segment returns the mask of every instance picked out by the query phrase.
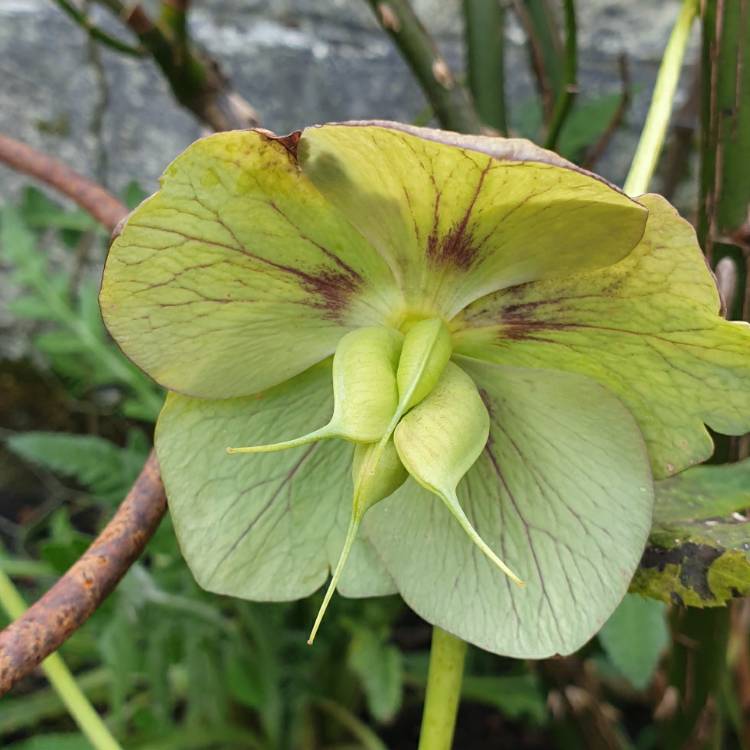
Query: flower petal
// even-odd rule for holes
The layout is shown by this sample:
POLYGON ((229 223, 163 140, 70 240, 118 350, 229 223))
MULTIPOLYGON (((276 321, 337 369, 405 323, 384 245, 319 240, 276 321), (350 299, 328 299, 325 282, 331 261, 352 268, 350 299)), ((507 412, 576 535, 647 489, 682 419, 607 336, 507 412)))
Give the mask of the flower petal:
POLYGON ((372 541, 409 606, 427 620, 486 650, 518 658, 539 658, 576 651, 600 628, 625 594, 648 537, 653 503, 653 490, 647 455, 637 425, 620 401, 592 380, 571 374, 498 366, 460 358, 460 364, 476 381, 492 418, 488 447, 459 486, 459 500, 480 535, 527 583, 524 589, 514 586, 466 537, 443 504, 412 482, 371 510, 363 523, 363 533, 372 541))
MULTIPOLYGON (((351 445, 333 440, 283 452, 248 456, 227 455, 226 446, 238 442, 259 442, 280 440, 329 419, 332 408, 330 365, 319 365, 285 384, 254 397, 222 400, 202 400, 170 393, 157 425, 156 446, 174 525, 184 555, 198 583, 209 591, 255 600, 293 600, 310 594, 324 583, 341 550, 352 504, 351 445)), ((371 596, 392 593, 394 585, 368 542, 357 538, 338 590, 349 596, 371 596)))
POLYGON ((395 123, 360 123, 352 122, 309 128, 304 131, 297 148, 302 169, 324 195, 345 214, 387 261, 404 295, 405 315, 442 316, 448 319, 476 298, 514 284, 610 265, 624 257, 641 238, 647 216, 644 208, 602 180, 525 141, 471 136, 405 126, 395 123))
POLYGON ((260 131, 238 131, 218 134, 195 142, 166 169, 160 190, 133 212, 111 247, 104 274, 101 296, 102 313, 109 329, 129 357, 165 387, 195 396, 221 398, 248 395, 283 381, 330 355, 339 339, 350 327, 380 323, 390 312, 392 278, 383 260, 300 173, 293 153, 295 137, 277 138, 260 131))
POLYGON ((615 266, 589 273, 509 289, 472 304, 455 323, 454 343, 458 352, 500 363, 573 371, 596 379, 620 397, 634 415, 644 435, 656 477, 672 474, 711 455, 713 445, 704 423, 719 432, 736 435, 750 431, 750 328, 746 323, 728 322, 719 316, 720 298, 691 228, 662 197, 649 194, 639 199, 650 211, 645 237, 632 254, 615 266))

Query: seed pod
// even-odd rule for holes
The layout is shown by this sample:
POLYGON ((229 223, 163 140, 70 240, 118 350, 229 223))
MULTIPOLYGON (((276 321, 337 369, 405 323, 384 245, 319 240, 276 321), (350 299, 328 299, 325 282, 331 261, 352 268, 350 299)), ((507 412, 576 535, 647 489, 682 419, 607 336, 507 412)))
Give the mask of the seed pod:
POLYGON ((434 388, 451 356, 452 348, 450 333, 442 319, 435 318, 421 321, 412 326, 406 333, 398 364, 397 379, 399 398, 399 412, 403 414, 423 400, 434 388))
POLYGON ((357 534, 362 519, 369 508, 392 494, 407 480, 408 474, 398 456, 392 439, 383 444, 356 444, 352 468, 354 488, 351 519, 339 559, 309 637, 308 644, 312 644, 340 578, 357 534))
POLYGON ((276 451, 296 447, 327 438, 341 438, 356 442, 373 442, 381 439, 390 424, 398 403, 398 389, 396 379, 396 372, 403 336, 393 329, 384 327, 367 327, 350 332, 340 340, 334 356, 332 372, 334 396, 334 409, 332 418, 327 425, 303 436, 290 440, 271 444, 228 449, 228 453, 255 453, 276 451))
POLYGON ((519 585, 524 584, 489 547, 476 531, 460 505, 456 492, 458 483, 478 458, 485 447, 489 434, 489 414, 473 381, 457 364, 449 362, 436 386, 429 395, 402 418, 394 433, 394 441, 399 457, 411 476, 421 485, 440 497, 472 541, 497 567, 519 585))

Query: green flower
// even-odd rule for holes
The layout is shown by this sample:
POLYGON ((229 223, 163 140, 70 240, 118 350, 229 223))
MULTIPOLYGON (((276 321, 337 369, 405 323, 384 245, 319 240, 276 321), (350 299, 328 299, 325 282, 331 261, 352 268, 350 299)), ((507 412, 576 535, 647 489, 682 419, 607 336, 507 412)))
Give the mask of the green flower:
POLYGON ((100 297, 105 322, 125 353, 170 392, 157 426, 156 445, 178 538, 199 584, 215 592, 257 600, 289 600, 309 595, 323 585, 345 548, 338 591, 358 598, 398 592, 422 617, 487 650, 521 658, 573 652, 598 630, 626 592, 649 533, 653 501, 652 476, 664 477, 706 459, 714 448, 706 427, 736 435, 750 430, 750 334, 746 325, 721 319, 718 294, 690 226, 658 195, 632 199, 604 181, 523 140, 465 136, 385 122, 331 124, 281 138, 264 131, 225 132, 194 143, 167 168, 160 191, 134 211, 111 247, 100 297), (249 446, 250 456, 228 455, 228 447, 249 446))

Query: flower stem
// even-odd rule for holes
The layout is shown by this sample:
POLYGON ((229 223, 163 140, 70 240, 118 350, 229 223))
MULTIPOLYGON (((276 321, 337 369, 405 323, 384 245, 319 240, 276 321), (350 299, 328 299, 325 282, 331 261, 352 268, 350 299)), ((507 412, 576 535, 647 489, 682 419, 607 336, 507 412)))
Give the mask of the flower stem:
MULTIPOLYGON (((114 738, 81 689, 59 654, 54 653, 40 664, 49 681, 82 732, 88 739, 96 750, 123 750, 114 738)), ((22 615, 26 609, 26 605, 18 590, 4 571, 0 570, 0 605, 11 619, 16 619, 22 615)))
POLYGON ((683 0, 683 4, 669 39, 657 77, 647 118, 623 189, 628 195, 637 196, 647 191, 655 170, 664 142, 671 114, 673 102, 689 38, 691 28, 698 11, 698 0, 683 0))
POLYGON ((467 643, 436 626, 433 631, 425 704, 420 734, 418 750, 451 750, 461 689, 467 643))

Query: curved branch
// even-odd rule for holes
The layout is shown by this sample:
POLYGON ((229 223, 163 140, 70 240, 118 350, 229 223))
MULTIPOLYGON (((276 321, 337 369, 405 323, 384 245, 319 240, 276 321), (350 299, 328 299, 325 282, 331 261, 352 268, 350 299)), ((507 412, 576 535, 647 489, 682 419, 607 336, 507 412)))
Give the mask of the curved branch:
POLYGON ((21 142, 0 133, 0 162, 18 171, 36 178, 57 190, 75 202, 109 230, 113 230, 118 223, 129 212, 125 205, 100 185, 84 177, 55 159, 21 142))
POLYGON ((138 557, 157 528, 166 510, 166 500, 155 455, 152 451, 134 485, 109 523, 84 554, 49 591, 23 614, 0 633, 0 697, 18 681, 30 672, 45 658, 54 651, 92 615, 138 557))
MULTIPOLYGON (((0 633, 0 696, 36 667, 90 617, 139 556, 158 526, 166 511, 166 500, 156 458, 152 451, 132 488, 109 523, 85 553, 43 597, 0 633)), ((0 163, 36 178, 73 200, 107 228, 113 230, 127 214, 127 207, 99 185, 52 158, 18 141, 0 134, 0 163)))

